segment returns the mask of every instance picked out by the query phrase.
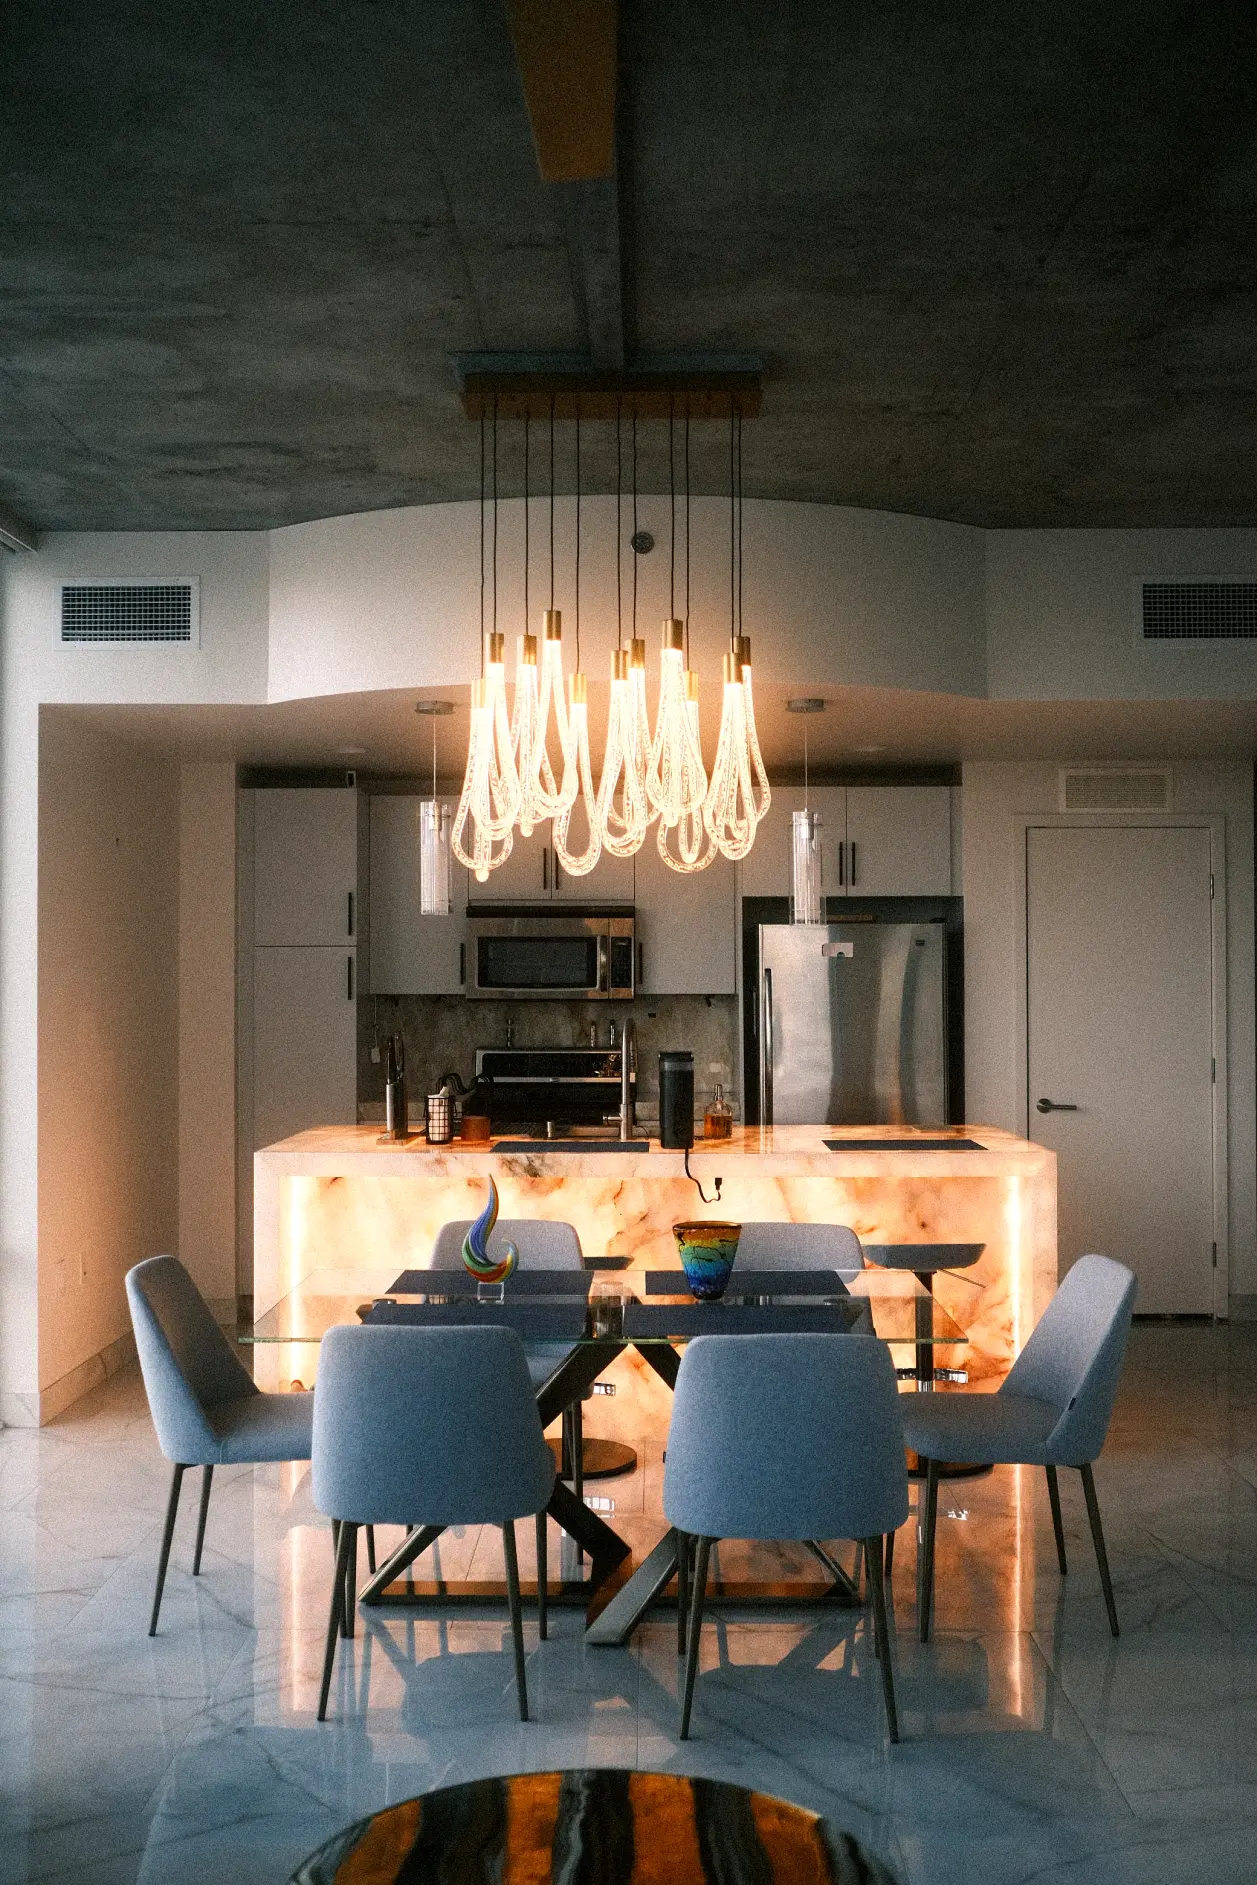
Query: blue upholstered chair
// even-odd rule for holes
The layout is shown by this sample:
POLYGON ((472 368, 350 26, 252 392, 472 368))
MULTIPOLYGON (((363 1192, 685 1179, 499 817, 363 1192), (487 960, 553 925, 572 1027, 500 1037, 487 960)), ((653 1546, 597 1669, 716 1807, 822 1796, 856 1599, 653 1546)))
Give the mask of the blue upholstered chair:
POLYGON ((506 1327, 336 1326, 323 1337, 315 1394, 312 1479, 315 1504, 338 1526, 338 1546, 318 1715, 325 1718, 338 1632, 352 1633, 354 1597, 351 1580, 359 1524, 494 1525, 502 1528, 520 1718, 528 1720, 521 1610, 514 1519, 537 1514, 539 1593, 545 1589, 544 1519, 555 1476, 553 1457, 545 1442, 520 1338, 506 1327))
POLYGON ((683 1536, 683 1558, 688 1564, 693 1540, 692 1591, 680 1733, 688 1738, 710 1547, 723 1537, 767 1540, 856 1539, 865 1549, 890 1739, 899 1739, 883 1569, 883 1539, 908 1517, 907 1473, 898 1412, 896 1379, 888 1351, 874 1336, 783 1334, 699 1337, 688 1345, 679 1368, 668 1439, 663 1496, 665 1514, 683 1536))
POLYGON ((190 1465, 204 1468, 192 1572, 199 1575, 214 1465, 308 1460, 311 1456, 312 1393, 267 1394, 257 1389, 180 1261, 164 1254, 133 1266, 124 1280, 148 1402, 161 1449, 173 1468, 148 1635, 156 1632, 183 1476, 190 1465))
POLYGON ((735 1267, 755 1271, 823 1269, 852 1271, 864 1268, 863 1250, 857 1234, 845 1225, 829 1223, 742 1222, 735 1267))
POLYGON ((925 1501, 918 1597, 920 1640, 928 1641, 932 1602, 939 1460, 958 1459, 977 1464, 1039 1464, 1045 1468, 1060 1572, 1066 1574, 1067 1565, 1057 1477, 1058 1466, 1074 1467, 1080 1472, 1111 1631, 1116 1638, 1119 1628, 1091 1465, 1104 1446, 1128 1336, 1137 1284, 1130 1269, 1101 1254, 1077 1259, 996 1394, 911 1395, 900 1400, 905 1441, 926 1466, 925 1501))
MULTIPOLYGON (((532 1219, 499 1220, 487 1243, 491 1256, 503 1257, 507 1240, 517 1246, 519 1269, 582 1270, 583 1258, 579 1235, 569 1222, 532 1219)), ((579 1398, 563 1410, 563 1451, 570 1470, 575 1496, 583 1499, 583 1472, 582 1407, 579 1398)), ((523 1348, 533 1386, 539 1390, 568 1358, 572 1347, 562 1342, 526 1341, 523 1348)), ((461 1263, 462 1244, 472 1220, 446 1222, 439 1230, 434 1244, 432 1263, 434 1268, 457 1268, 461 1263)))

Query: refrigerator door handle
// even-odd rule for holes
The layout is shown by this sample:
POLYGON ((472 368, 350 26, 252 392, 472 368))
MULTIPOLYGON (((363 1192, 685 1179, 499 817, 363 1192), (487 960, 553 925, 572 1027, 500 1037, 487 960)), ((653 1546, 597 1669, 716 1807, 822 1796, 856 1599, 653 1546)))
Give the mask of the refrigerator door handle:
POLYGON ((763 1030, 761 1038, 761 1084, 760 1100, 761 1126, 773 1126, 773 1067, 774 1045, 772 971, 766 967, 762 971, 763 985, 763 1030))

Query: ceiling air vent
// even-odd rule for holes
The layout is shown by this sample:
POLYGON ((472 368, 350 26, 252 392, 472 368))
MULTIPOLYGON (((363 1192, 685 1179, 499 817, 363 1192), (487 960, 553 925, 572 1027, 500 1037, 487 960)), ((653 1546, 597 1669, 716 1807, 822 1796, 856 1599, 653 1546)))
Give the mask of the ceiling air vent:
POLYGON ((86 583, 66 583, 61 586, 61 642, 69 644, 134 643, 168 643, 199 646, 199 582, 197 578, 157 581, 109 580, 86 583))
POLYGON ((1144 580, 1139 586, 1139 629, 1143 641, 1166 643, 1257 641, 1257 578, 1196 578, 1188 579, 1144 580))
POLYGON ((1168 768, 1140 767, 1079 767, 1061 768, 1059 775, 1059 804, 1061 812, 1134 812, 1169 811, 1171 804, 1171 774, 1168 768))

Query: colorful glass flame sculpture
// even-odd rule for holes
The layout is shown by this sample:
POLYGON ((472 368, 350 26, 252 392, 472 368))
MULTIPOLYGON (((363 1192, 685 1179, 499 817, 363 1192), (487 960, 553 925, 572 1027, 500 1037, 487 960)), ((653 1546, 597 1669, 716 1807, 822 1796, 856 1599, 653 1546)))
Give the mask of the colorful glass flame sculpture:
POLYGON ((493 1283, 502 1282, 514 1272, 519 1254, 517 1247, 508 1240, 505 1245, 505 1256, 499 1261, 489 1254, 488 1242, 498 1218, 499 1204, 498 1192, 494 1180, 489 1178, 489 1197, 485 1208, 468 1230, 462 1245, 462 1259, 467 1270, 478 1282, 493 1283))

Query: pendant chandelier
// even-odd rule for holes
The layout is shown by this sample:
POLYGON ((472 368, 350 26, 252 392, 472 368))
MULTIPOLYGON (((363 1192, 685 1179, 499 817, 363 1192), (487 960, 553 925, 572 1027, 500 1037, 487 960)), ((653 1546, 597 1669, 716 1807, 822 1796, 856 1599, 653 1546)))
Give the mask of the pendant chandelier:
POLYGON ((670 534, 669 617, 663 622, 654 723, 649 713, 646 642, 637 633, 637 440, 638 402, 632 402, 632 621, 627 649, 623 631, 623 395, 616 395, 616 645, 611 655, 609 702, 601 770, 594 786, 587 686, 580 652, 582 523, 581 400, 575 397, 575 671, 564 673, 562 614, 555 601, 555 397, 549 399, 549 601, 537 635, 530 619, 531 538, 530 421, 536 401, 510 407, 524 422, 524 623, 517 645, 513 703, 508 707, 503 636, 497 628, 498 512, 498 400, 492 401, 491 609, 486 627, 486 405, 481 403, 480 587, 482 674, 473 685, 466 773, 449 840, 454 854, 482 882, 511 855, 515 827, 525 840, 538 825, 550 820, 557 863, 569 877, 588 876, 603 854, 628 859, 641 848, 653 823, 657 853, 669 868, 683 875, 703 870, 720 854, 733 862, 747 856, 771 798, 755 722, 749 637, 743 633, 741 415, 739 397, 729 393, 730 645, 724 659, 721 720, 710 777, 702 753, 699 677, 690 662, 690 406, 684 391, 684 611, 677 611, 676 397, 668 394, 670 534))

